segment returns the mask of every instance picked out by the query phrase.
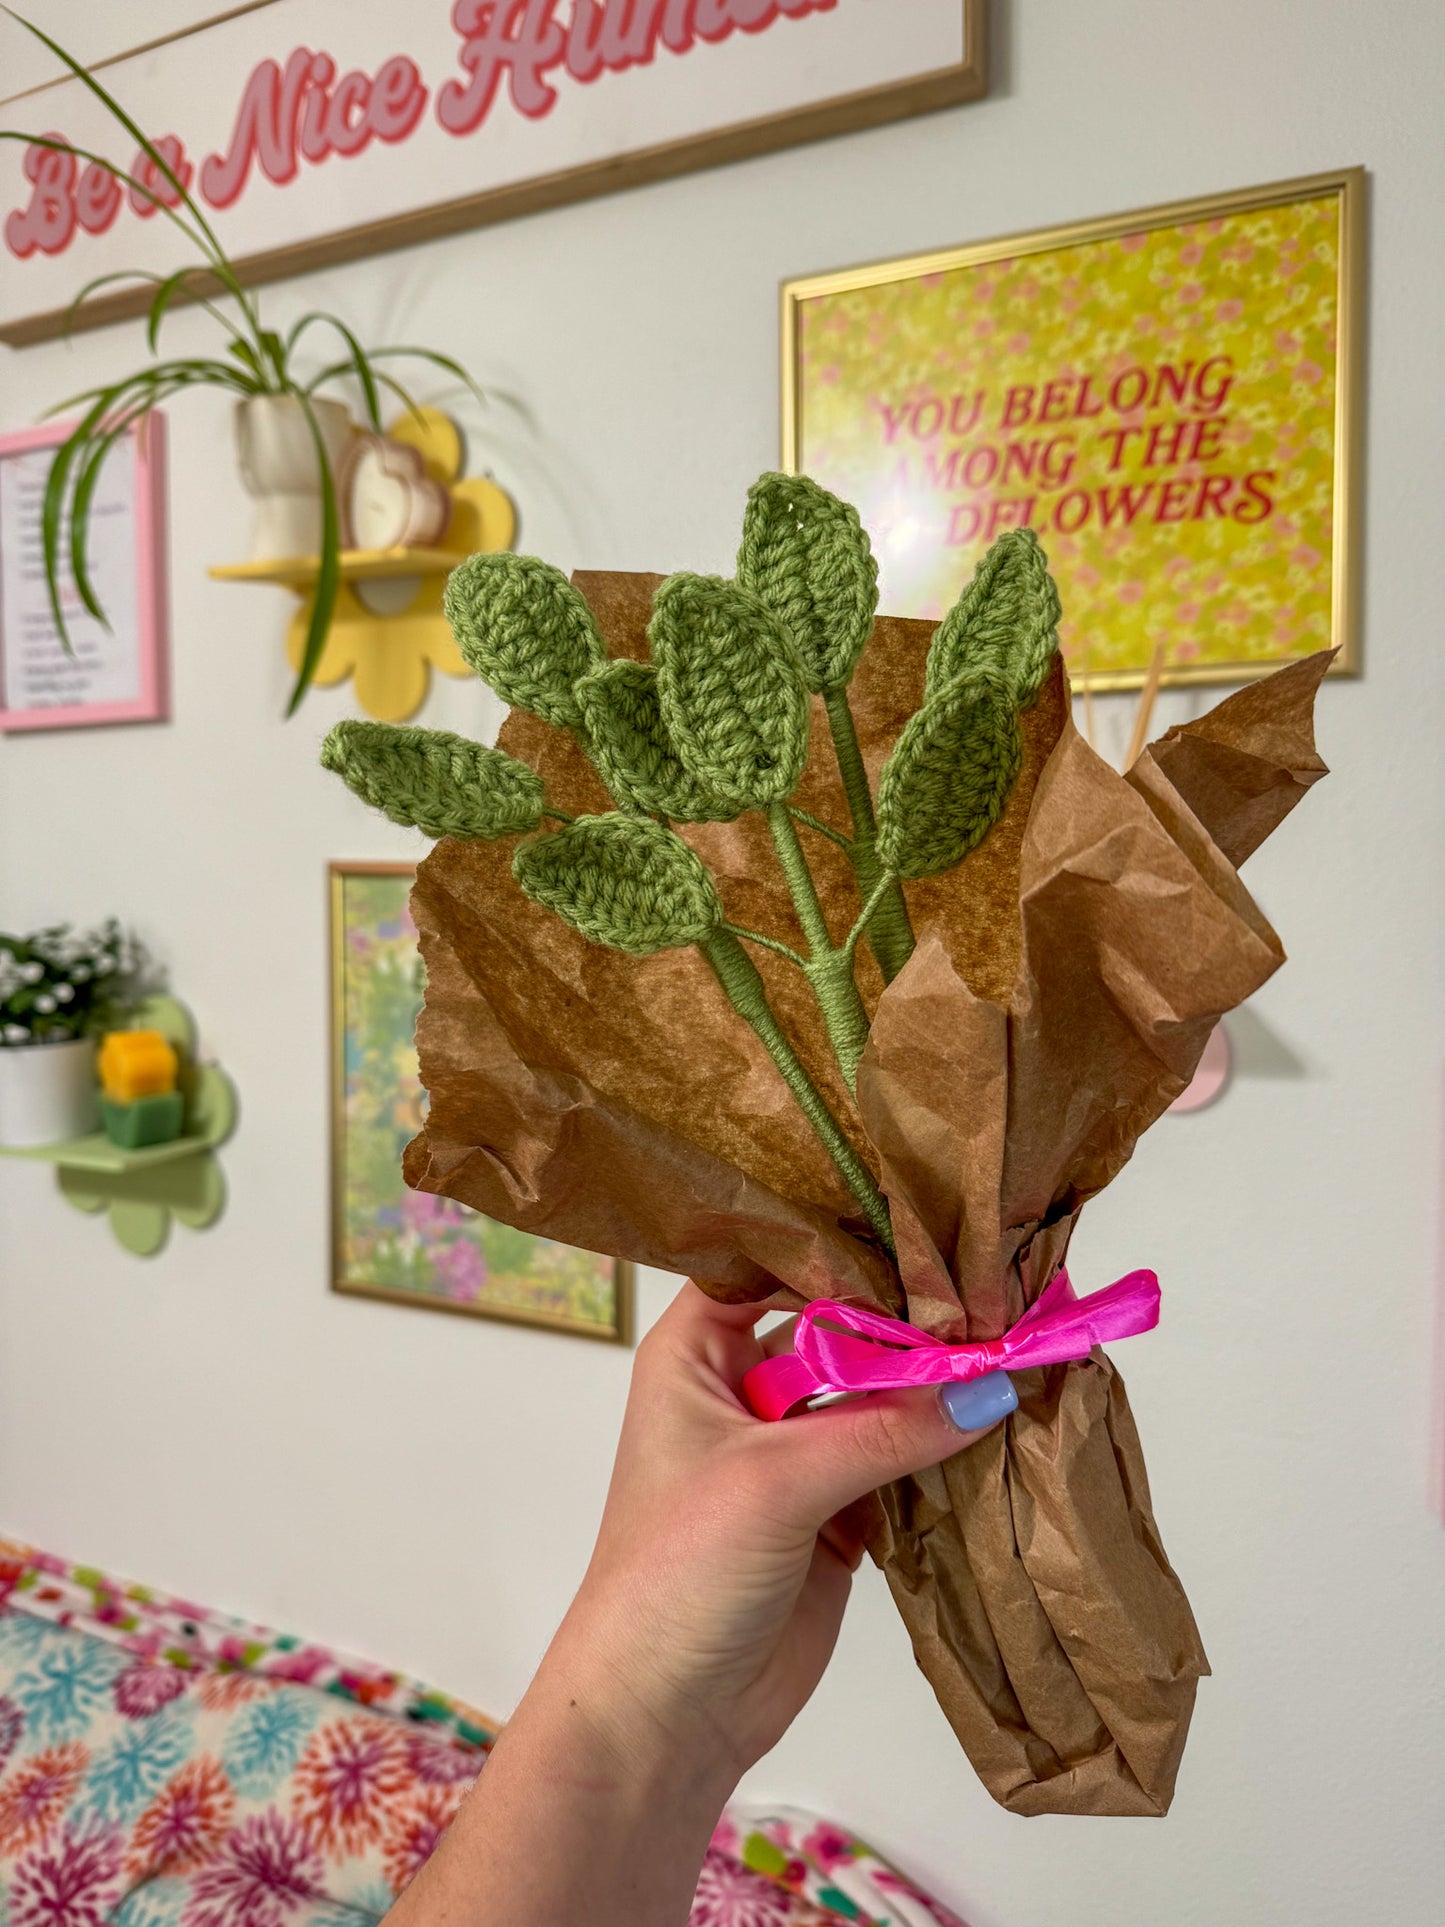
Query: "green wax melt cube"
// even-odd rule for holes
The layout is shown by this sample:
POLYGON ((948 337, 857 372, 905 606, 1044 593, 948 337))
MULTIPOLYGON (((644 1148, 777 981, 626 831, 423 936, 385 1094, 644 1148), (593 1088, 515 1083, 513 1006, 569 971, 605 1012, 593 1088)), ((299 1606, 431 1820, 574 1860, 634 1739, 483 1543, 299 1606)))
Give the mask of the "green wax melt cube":
POLYGON ((179 1091, 162 1094, 148 1095, 123 1103, 102 1097, 99 1104, 106 1136, 118 1147, 133 1150, 173 1141, 181 1135, 184 1118, 184 1099, 179 1091))

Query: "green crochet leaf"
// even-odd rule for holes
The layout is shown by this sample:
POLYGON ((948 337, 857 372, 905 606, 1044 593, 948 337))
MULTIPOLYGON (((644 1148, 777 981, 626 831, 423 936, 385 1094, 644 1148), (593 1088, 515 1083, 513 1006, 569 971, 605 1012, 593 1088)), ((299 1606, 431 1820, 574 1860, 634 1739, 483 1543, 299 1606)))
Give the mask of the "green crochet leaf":
POLYGON ((336 724, 324 741, 321 754, 322 767, 340 775, 351 791, 398 823, 419 828, 433 837, 492 838, 534 830, 542 821, 544 794, 542 779, 526 765, 497 750, 449 733, 415 727, 349 720, 336 724))
POLYGON ((809 478, 766 472, 750 489, 735 577, 783 621, 799 650, 808 687, 817 694, 846 686, 871 633, 878 600, 876 563, 856 510, 809 478))
POLYGON ((931 643, 926 670, 925 701, 930 700, 966 670, 986 664, 1007 676, 1019 708, 1028 707, 1034 700, 1058 648, 1057 626, 1061 612, 1057 589, 1048 571, 1047 558, 1032 530, 1023 528, 1006 532, 994 542, 979 563, 971 581, 937 629, 931 643))
POLYGON ((618 802, 683 821, 730 820, 738 814, 737 806, 707 790, 684 767, 669 739, 662 717, 655 670, 648 664, 618 658, 578 682, 576 692, 587 748, 607 788, 618 802))
POLYGON ((607 661, 604 645, 585 600, 557 569, 536 558, 505 552, 473 555, 449 576, 444 597, 444 610, 464 659, 504 701, 562 727, 574 727, 579 720, 574 683, 607 661))
POLYGON ((877 852, 885 869, 905 878, 921 878, 950 870, 983 840, 1004 809, 1021 764, 1022 744, 1016 699, 1011 683, 999 669, 985 665, 964 672, 914 714, 904 729, 879 779, 877 852))
POLYGON ((558 831, 520 845, 513 859, 513 874, 523 891, 594 942, 639 955, 702 942, 716 930, 724 914, 710 875, 696 853, 672 831, 652 818, 617 812, 578 820, 558 831))
POLYGON ((703 788, 740 809, 762 808, 788 798, 798 782, 808 747, 809 699, 797 648, 776 616, 748 590, 718 578, 679 573, 667 579, 656 594, 649 632, 663 720, 683 766, 703 788))

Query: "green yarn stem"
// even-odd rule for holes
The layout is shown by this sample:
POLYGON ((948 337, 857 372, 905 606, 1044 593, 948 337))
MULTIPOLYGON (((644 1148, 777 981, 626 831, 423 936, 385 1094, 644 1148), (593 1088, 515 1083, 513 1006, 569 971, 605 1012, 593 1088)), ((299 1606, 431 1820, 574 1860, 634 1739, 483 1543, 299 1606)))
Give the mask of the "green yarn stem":
POLYGON ((871 895, 867 898, 859 915, 843 946, 844 951, 851 956, 855 950, 870 921, 884 897, 897 880, 891 872, 884 872, 871 895))
POLYGON ((845 850, 850 850, 853 840, 814 815, 793 805, 789 805, 789 811, 794 820, 812 829, 845 850))
POLYGON ((854 978, 851 952, 834 947, 790 810, 782 803, 771 805, 766 812, 770 830, 808 948, 805 972, 818 1004, 836 1057, 851 1092, 855 1086, 857 1065, 868 1037, 868 1017, 854 978))
POLYGON ((722 927, 736 937, 755 944, 781 956, 805 973, 808 966, 807 960, 791 947, 763 934, 729 922, 724 922, 722 927))
POLYGON ((824 700, 840 775, 854 824, 854 837, 848 849, 862 899, 869 903, 877 896, 877 905, 867 924, 867 939, 887 983, 893 980, 914 951, 915 939, 901 887, 895 877, 890 889, 879 891, 885 874, 876 852, 876 823, 871 792, 845 687, 826 690, 824 700))
POLYGON ((764 982, 736 936, 721 927, 699 945, 736 1012, 756 1033, 890 1258, 897 1259, 887 1204, 869 1170, 844 1133, 768 1004, 764 982))

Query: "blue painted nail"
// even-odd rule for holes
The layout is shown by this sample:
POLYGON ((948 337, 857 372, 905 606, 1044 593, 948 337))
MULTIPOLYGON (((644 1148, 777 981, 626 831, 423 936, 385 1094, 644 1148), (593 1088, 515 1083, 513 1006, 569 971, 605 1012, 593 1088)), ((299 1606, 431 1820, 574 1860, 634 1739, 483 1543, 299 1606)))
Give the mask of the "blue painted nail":
POLYGON ((961 1431, 978 1431, 994 1424, 1016 1410, 1018 1405, 1017 1394, 1008 1375, 1002 1371, 995 1371, 972 1381, 947 1383, 940 1386, 938 1397, 943 1414, 961 1431))

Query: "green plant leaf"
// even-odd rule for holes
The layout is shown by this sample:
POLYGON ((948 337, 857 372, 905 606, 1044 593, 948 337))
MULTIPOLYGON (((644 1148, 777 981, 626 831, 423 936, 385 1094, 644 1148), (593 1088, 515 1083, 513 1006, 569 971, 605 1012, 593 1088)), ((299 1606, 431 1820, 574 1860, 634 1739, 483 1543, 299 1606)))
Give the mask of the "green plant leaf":
MULTIPOLYGON (((147 276, 146 279, 157 280, 158 284, 148 312, 146 329, 147 345, 152 353, 156 352, 159 330, 171 302, 190 280, 208 271, 194 266, 189 266, 163 278, 147 276)), ((219 311, 202 297, 196 296, 198 302, 223 321, 230 331, 219 311)))
POLYGON ((78 159, 94 162, 148 201, 171 221, 206 258, 208 267, 223 290, 235 299, 251 332, 259 334, 259 322, 253 302, 243 288, 210 223, 164 157, 104 86, 58 42, 7 5, 0 8, 47 47, 127 132, 173 190, 195 225, 191 226, 176 212, 177 208, 146 184, 131 176, 106 157, 66 142, 16 131, 0 130, 0 139, 16 140, 74 154, 78 159))
POLYGON ((905 727, 879 778, 877 853, 886 871, 911 880, 950 870, 982 841, 1004 810, 1021 764, 1022 746, 1016 694, 1006 674, 989 664, 967 669, 916 712, 905 727))
POLYGON ((694 851, 672 831, 651 817, 616 813, 580 819, 556 832, 521 844, 513 857, 513 874, 523 891, 592 941, 639 956, 705 941, 722 923, 722 907, 709 872, 694 851))
POLYGON ((309 399, 300 395, 317 458, 322 501, 322 521, 319 569, 300 668, 285 713, 288 718, 295 714, 316 670, 327 638, 339 590, 339 517, 336 492, 327 449, 309 399))
MULTIPOLYGON (((83 286, 66 306, 65 332, 70 335, 76 313, 88 298, 103 287, 119 282, 145 283, 158 288, 168 282, 191 276, 204 276, 212 271, 207 268, 193 267, 178 271, 178 275, 166 276, 142 270, 126 270, 114 271, 94 277, 83 286)), ((234 325, 216 305, 197 292, 191 290, 186 298, 211 314, 228 334, 234 333, 234 325)))
POLYGON ((704 789, 742 809, 764 807, 787 798, 795 788, 806 758, 809 732, 809 697, 797 648, 778 618, 748 590, 716 577, 676 573, 658 589, 648 630, 665 728, 685 768, 704 789))
MULTIPOLYGON (((284 349, 277 341, 277 351, 282 357, 283 368, 288 363, 296 346, 308 328, 318 323, 330 327, 341 336, 348 350, 347 359, 336 365, 333 374, 348 372, 354 375, 361 389, 367 418, 372 429, 378 434, 382 432, 377 377, 370 365, 368 355, 350 329, 334 315, 320 311, 313 311, 301 317, 288 333, 284 349)), ((306 386, 310 394, 319 383, 320 378, 306 386)))
MULTIPOLYGON (((60 44, 7 5, 2 10, 44 44, 101 104, 135 141, 150 162, 169 184, 195 221, 211 251, 229 269, 223 249, 205 217, 165 158, 103 85, 60 44)), ((174 214, 174 209, 151 190, 128 176, 104 157, 86 155, 87 159, 98 159, 105 168, 149 198, 164 211, 174 214)))
MULTIPOLYGON (((397 397, 410 414, 421 420, 421 405, 400 382, 380 368, 372 368, 373 379, 397 397)), ((311 396, 328 383, 343 375, 353 372, 352 362, 348 359, 331 364, 312 377, 303 386, 301 391, 311 396)))
MULTIPOLYGON (((0 140, 20 143, 50 151, 72 155, 78 160, 95 163, 113 176, 115 180, 150 202, 153 206, 169 216, 191 243, 207 256, 207 270, 222 279, 219 266, 209 258, 209 250, 201 235, 194 231, 177 215, 173 206, 158 195, 156 191, 128 173, 108 157, 61 138, 8 129, 0 129, 0 140)), ((0 12, 12 12, 9 8, 0 6, 0 12)))
POLYGON ((103 389, 89 410, 57 450, 48 471, 42 503, 42 550, 51 615, 65 652, 73 654, 61 604, 59 570, 60 535, 67 484, 70 470, 85 448, 91 431, 103 417, 112 394, 124 391, 131 384, 123 383, 114 388, 103 389))
POLYGON ((464 659, 503 700, 561 727, 575 728, 581 720, 574 684, 606 662, 605 648, 584 598, 556 568, 536 558, 505 552, 474 555, 450 574, 444 594, 444 610, 464 659))
POLYGON ((357 796, 400 824, 416 827, 432 837, 493 838, 535 830, 542 821, 544 795, 542 779, 528 766, 496 749, 452 734, 415 727, 349 720, 337 724, 323 741, 321 766, 337 774, 357 796))
POLYGON ((648 664, 618 658, 578 681, 575 687, 585 745, 608 790, 619 803, 682 821, 730 820, 738 814, 737 806, 704 789, 683 765, 669 739, 661 712, 655 670, 648 664))
POLYGON ((982 558, 970 583, 936 630, 930 646, 925 677, 925 703, 967 670, 986 664, 1006 675, 1020 708, 1029 706, 1036 696, 1059 645, 1057 631, 1061 611, 1057 589, 1048 571, 1047 558, 1032 530, 1023 528, 1001 534, 982 558))
POLYGON ((411 345, 385 347, 370 351, 372 361, 387 357, 407 357, 426 361, 452 375, 464 385, 481 406, 486 406, 487 396, 463 365, 454 358, 439 351, 411 345))
POLYGON ((809 688, 817 694, 845 687, 871 633, 878 600, 876 563, 856 510, 806 476, 766 473, 750 489, 736 568, 737 579, 783 621, 799 650, 809 688))
POLYGON ((99 603, 89 576, 87 561, 88 529, 91 502, 106 458, 117 441, 156 404, 157 397, 149 394, 142 406, 108 422, 104 433, 89 441, 77 469, 71 503, 70 542, 70 564, 72 577, 83 604, 91 615, 108 627, 108 619, 99 603))
MULTIPOLYGON (((89 576, 87 556, 90 505, 105 459, 117 440, 176 391, 196 378, 174 376, 143 388, 140 399, 124 409, 104 416, 104 433, 91 434, 77 465, 71 505, 70 562, 72 577, 86 609, 108 628, 109 620, 100 605, 89 576)), ((47 582, 54 600, 59 592, 57 557, 55 578, 47 582)))

